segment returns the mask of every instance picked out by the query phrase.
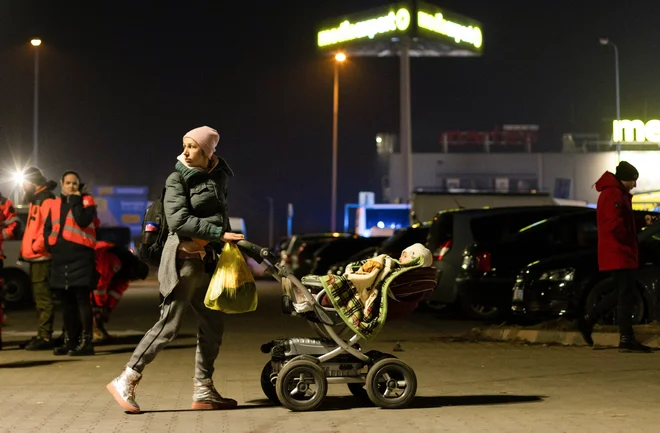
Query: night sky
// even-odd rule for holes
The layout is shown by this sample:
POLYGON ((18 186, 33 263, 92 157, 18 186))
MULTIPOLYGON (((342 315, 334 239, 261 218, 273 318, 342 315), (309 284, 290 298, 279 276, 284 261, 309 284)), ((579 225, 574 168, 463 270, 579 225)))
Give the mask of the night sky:
MULTIPOLYGON (((0 164, 5 171, 28 161, 32 147, 33 48, 28 41, 35 36, 41 37, 40 165, 50 178, 57 178, 66 168, 78 169, 87 184, 148 185, 156 197, 178 156, 183 133, 204 123, 220 131, 219 153, 237 172, 230 185, 230 214, 246 218, 249 237, 258 243, 267 241, 268 197, 275 198, 277 237, 286 233, 286 202, 295 203, 294 231, 329 230, 333 64, 315 48, 317 25, 326 19, 390 3, 372 0, 217 2, 190 1, 173 6, 149 6, 160 2, 135 1, 89 2, 1 0, 0 13, 0 164)), ((615 1, 540 1, 436 0, 431 3, 483 22, 485 55, 480 58, 433 58, 412 60, 413 149, 417 152, 437 151, 440 131, 459 129, 489 130, 505 123, 528 123, 541 125, 541 150, 559 150, 563 132, 608 132, 615 110, 613 49, 598 45, 599 36, 608 36, 620 49, 622 118, 660 118, 660 25, 660 4, 657 0, 615 1)), ((339 147, 339 209, 347 202, 356 202, 359 190, 380 191, 380 181, 373 173, 376 166, 375 134, 398 131, 398 58, 352 58, 342 69, 340 83, 339 147)), ((8 195, 12 183, 0 183, 0 190, 8 195)))

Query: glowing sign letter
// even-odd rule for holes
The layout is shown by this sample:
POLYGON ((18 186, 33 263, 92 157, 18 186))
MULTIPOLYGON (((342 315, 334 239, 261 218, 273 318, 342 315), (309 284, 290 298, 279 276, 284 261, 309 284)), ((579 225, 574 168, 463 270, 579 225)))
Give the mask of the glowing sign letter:
POLYGON ((640 120, 615 120, 613 123, 613 133, 612 140, 615 142, 629 142, 644 141, 646 137, 644 132, 645 128, 644 122, 640 120))
POLYGON ((647 141, 654 142, 660 142, 660 120, 649 120, 645 126, 645 136, 647 141))
POLYGON ((399 30, 403 31, 407 30, 410 24, 411 18, 410 13, 406 8, 402 8, 397 11, 396 16, 396 25, 399 30))

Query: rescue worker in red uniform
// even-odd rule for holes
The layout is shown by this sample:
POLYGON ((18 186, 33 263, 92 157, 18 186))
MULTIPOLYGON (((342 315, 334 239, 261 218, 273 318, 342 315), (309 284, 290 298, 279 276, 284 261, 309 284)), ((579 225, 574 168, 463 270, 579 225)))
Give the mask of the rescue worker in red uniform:
POLYGON ((90 294, 96 283, 95 255, 97 215, 96 206, 92 197, 84 192, 79 175, 73 171, 64 172, 61 182, 62 195, 51 203, 44 227, 44 236, 48 250, 52 258, 50 281, 51 287, 62 303, 65 333, 63 345, 54 349, 54 355, 84 356, 96 354, 92 345, 93 317, 90 294))
POLYGON ((96 254, 96 269, 99 277, 96 288, 93 292, 92 300, 94 312, 94 342, 104 341, 111 338, 105 327, 111 313, 132 281, 146 279, 149 272, 149 266, 140 260, 128 250, 111 242, 98 240, 95 248, 96 254))
POLYGON ((619 352, 629 352, 648 353, 652 350, 636 340, 632 323, 636 287, 635 272, 638 268, 638 243, 634 212, 632 208, 632 196, 630 192, 636 185, 639 174, 636 168, 625 161, 621 161, 614 174, 608 171, 604 173, 595 185, 599 195, 597 206, 598 246, 598 263, 600 272, 610 272, 615 290, 605 296, 594 305, 585 306, 585 315, 578 319, 578 327, 583 337, 589 346, 595 344, 592 337, 593 327, 604 314, 616 307, 620 335, 619 352))
POLYGON ((14 232, 18 222, 18 218, 12 202, 0 193, 0 351, 2 348, 2 328, 5 322, 3 299, 4 292, 3 281, 4 275, 3 268, 5 256, 3 250, 3 241, 14 238, 14 232))
POLYGON ((30 264, 30 278, 38 319, 38 327, 37 336, 33 338, 24 346, 26 350, 51 350, 54 344, 52 340, 54 316, 53 297, 49 282, 51 259, 50 254, 46 251, 43 233, 46 216, 48 212, 48 205, 55 197, 52 191, 58 186, 56 182, 47 180, 41 170, 36 167, 29 167, 24 172, 23 189, 25 193, 25 201, 30 204, 25 230, 21 243, 20 259, 30 264))

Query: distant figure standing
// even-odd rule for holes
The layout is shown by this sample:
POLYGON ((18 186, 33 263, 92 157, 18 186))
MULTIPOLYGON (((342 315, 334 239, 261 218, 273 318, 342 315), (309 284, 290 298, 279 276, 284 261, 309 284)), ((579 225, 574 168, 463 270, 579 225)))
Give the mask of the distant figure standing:
POLYGON ((599 195, 597 206, 598 244, 598 263, 601 272, 611 272, 615 290, 596 303, 592 310, 579 319, 578 327, 583 337, 589 346, 593 345, 592 333, 594 324, 607 312, 617 306, 617 313, 620 335, 619 352, 651 352, 650 348, 636 341, 632 324, 632 316, 634 312, 635 290, 635 271, 638 267, 638 244, 630 191, 635 188, 639 174, 636 168, 627 162, 621 161, 614 174, 608 171, 604 173, 595 185, 599 195))
POLYGON ((96 228, 98 224, 96 205, 91 195, 84 192, 84 185, 75 171, 68 171, 63 174, 61 181, 61 195, 50 203, 49 212, 44 223, 44 237, 46 248, 52 257, 51 270, 49 281, 52 288, 62 302, 64 325, 64 340, 62 345, 54 348, 54 355, 87 356, 96 354, 92 345, 93 333, 93 312, 90 300, 90 295, 97 282, 95 260, 96 228))
POLYGON ((53 297, 49 281, 51 262, 51 255, 46 249, 43 233, 45 220, 48 213, 49 206, 53 201, 55 197, 52 191, 58 186, 56 182, 47 180, 41 170, 36 167, 30 167, 25 170, 24 175, 23 189, 25 193, 25 201, 30 204, 26 226, 22 240, 20 253, 21 259, 30 264, 30 279, 38 320, 38 329, 37 334, 24 348, 31 351, 52 349, 55 345, 52 340, 54 316, 53 297))

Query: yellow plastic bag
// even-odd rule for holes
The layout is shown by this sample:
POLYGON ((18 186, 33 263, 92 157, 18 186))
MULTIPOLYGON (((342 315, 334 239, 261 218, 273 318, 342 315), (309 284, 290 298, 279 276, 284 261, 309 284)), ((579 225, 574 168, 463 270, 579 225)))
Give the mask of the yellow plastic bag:
POLYGON ((207 308, 222 311, 228 314, 238 314, 256 310, 258 302, 256 284, 250 269, 237 246, 227 241, 224 246, 207 290, 204 302, 207 308))

